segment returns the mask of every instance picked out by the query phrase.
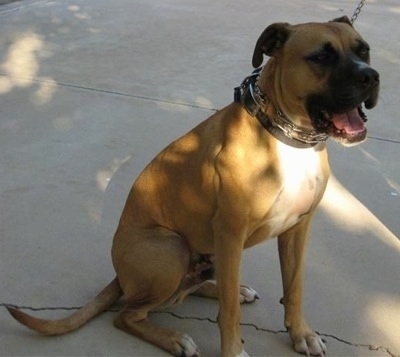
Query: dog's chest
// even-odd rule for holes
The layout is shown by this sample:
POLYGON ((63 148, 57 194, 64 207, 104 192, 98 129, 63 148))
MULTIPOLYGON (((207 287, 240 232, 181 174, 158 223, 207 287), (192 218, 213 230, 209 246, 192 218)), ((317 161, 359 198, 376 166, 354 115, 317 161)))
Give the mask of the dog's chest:
POLYGON ((298 222, 303 215, 308 213, 314 205, 318 196, 323 187, 324 180, 320 157, 317 151, 312 148, 308 149, 298 149, 290 147, 282 143, 278 143, 277 148, 279 163, 279 172, 281 179, 280 189, 273 206, 268 217, 268 223, 270 232, 270 236, 275 236, 290 228, 298 222))

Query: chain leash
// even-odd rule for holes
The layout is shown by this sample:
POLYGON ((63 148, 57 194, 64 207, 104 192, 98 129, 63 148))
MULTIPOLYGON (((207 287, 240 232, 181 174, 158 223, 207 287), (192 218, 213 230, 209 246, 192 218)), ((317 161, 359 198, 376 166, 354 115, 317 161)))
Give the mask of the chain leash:
POLYGON ((353 14, 350 20, 351 22, 352 25, 356 20, 361 11, 361 10, 364 5, 366 0, 361 0, 358 5, 353 14))

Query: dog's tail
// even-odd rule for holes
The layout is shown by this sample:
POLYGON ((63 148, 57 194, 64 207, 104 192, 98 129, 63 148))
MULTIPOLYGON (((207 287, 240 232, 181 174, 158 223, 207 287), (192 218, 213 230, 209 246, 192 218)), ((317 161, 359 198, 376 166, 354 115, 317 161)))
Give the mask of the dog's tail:
POLYGON ((77 329, 82 326, 94 317, 104 311, 122 296, 122 292, 117 277, 112 282, 107 285, 96 297, 70 316, 62 319, 56 320, 39 319, 23 312, 15 308, 7 307, 10 314, 17 320, 29 328, 45 335, 61 335, 77 329))

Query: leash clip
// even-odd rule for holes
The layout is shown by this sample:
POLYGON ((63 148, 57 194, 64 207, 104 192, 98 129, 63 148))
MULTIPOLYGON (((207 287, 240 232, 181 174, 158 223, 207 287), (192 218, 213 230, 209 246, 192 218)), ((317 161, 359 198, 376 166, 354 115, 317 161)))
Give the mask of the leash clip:
MULTIPOLYGON (((255 85, 259 77, 259 75, 263 67, 261 67, 254 70, 251 75, 245 77, 240 86, 234 88, 234 102, 237 103, 241 103, 241 99, 245 96, 245 91, 248 87, 250 90, 250 92, 255 104, 259 105, 257 98, 256 99, 255 94, 253 91, 253 86, 255 87, 255 85)), ((256 94, 263 103, 263 99, 258 87, 255 88, 258 90, 256 94)))

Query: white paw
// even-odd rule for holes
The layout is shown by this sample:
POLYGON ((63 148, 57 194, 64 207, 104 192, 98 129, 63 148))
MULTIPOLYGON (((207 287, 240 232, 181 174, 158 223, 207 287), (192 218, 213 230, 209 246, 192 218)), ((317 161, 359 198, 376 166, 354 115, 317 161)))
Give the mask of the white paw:
POLYGON ((243 351, 238 355, 234 356, 237 357, 249 357, 249 356, 245 350, 241 350, 243 351))
POLYGON ((240 289, 240 303, 249 303, 253 302, 258 299, 259 299, 259 296, 257 292, 250 287, 246 286, 241 286, 240 289))
POLYGON ((177 345, 175 349, 174 347, 174 351, 171 351, 173 355, 181 357, 196 357, 200 356, 200 352, 197 346, 189 335, 185 334, 183 334, 177 343, 177 345))
POLYGON ((294 348, 296 352, 304 354, 308 356, 317 356, 324 357, 327 350, 327 349, 325 345, 321 338, 317 335, 309 335, 294 343, 294 348))

